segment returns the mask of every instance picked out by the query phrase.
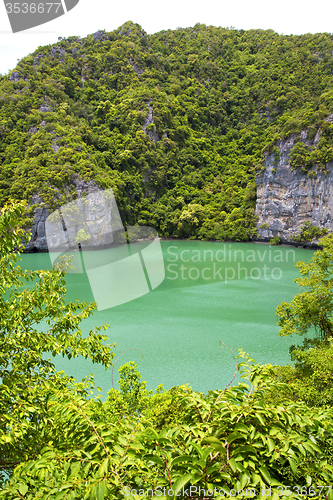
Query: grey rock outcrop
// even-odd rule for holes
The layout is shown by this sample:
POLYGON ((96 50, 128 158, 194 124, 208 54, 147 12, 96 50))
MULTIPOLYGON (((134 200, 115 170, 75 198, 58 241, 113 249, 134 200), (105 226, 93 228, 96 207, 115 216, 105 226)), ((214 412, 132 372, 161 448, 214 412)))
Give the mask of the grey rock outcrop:
POLYGON ((101 40, 103 41, 108 40, 108 36, 105 32, 104 30, 99 30, 93 34, 94 38, 94 42, 99 41, 97 40, 101 40))
POLYGON ((13 71, 10 76, 9 79, 10 81, 14 81, 15 83, 21 80, 26 81, 26 82, 30 80, 29 79, 24 77, 25 76, 21 76, 17 71, 13 71))
POLYGON ((39 108, 39 111, 42 112, 49 112, 51 111, 50 104, 51 104, 49 99, 46 95, 44 98, 45 104, 41 104, 39 108))
POLYGON ((150 104, 152 100, 152 99, 147 100, 149 101, 145 101, 148 107, 148 115, 142 127, 145 134, 149 136, 153 140, 155 144, 159 139, 159 137, 156 131, 157 130, 147 130, 147 127, 153 124, 154 124, 153 115, 153 109, 151 105, 150 104))
POLYGON ((94 38, 94 40, 95 42, 100 39, 101 39, 103 32, 100 30, 99 30, 93 34, 94 38))
POLYGON ((64 252, 68 250, 76 250, 80 248, 83 250, 104 248, 110 246, 114 240, 114 234, 118 234, 120 229, 123 229, 119 213, 117 209, 113 194, 106 191, 95 191, 89 195, 69 203, 62 206, 47 219, 45 226, 48 247, 49 251, 56 252, 64 252))
MULTIPOLYGON (((49 207, 42 204, 42 200, 39 195, 34 195, 31 200, 31 204, 36 204, 41 205, 34 209, 33 223, 31 230, 31 237, 29 243, 25 244, 25 253, 40 252, 47 252, 48 248, 45 227, 46 220, 50 214, 49 207)), ((78 199, 83 198, 84 196, 103 191, 102 189, 98 187, 94 181, 89 181, 87 182, 78 178, 74 178, 73 182, 78 199)), ((95 207, 88 204, 86 211, 86 220, 91 222, 96 220, 96 211, 95 207)), ((56 189, 54 197, 56 199, 60 199, 60 194, 56 189)))
POLYGON ((34 210, 34 217, 33 224, 31 230, 31 237, 30 242, 25 245, 25 252, 35 252, 40 251, 44 252, 48 250, 46 239, 45 230, 45 222, 49 214, 48 207, 41 207, 34 210))
POLYGON ((59 150, 61 146, 60 147, 57 143, 57 141, 62 139, 62 137, 58 136, 57 136, 52 140, 52 144, 51 146, 54 152, 57 153, 59 150))
POLYGON ((132 33, 132 29, 129 29, 124 31, 123 27, 122 27, 119 34, 122 36, 128 36, 132 33))
MULTIPOLYGON (((257 193, 256 213, 258 217, 257 227, 260 240, 268 241, 275 236, 280 237, 282 243, 292 242, 292 235, 297 234, 306 221, 310 221, 315 226, 333 231, 333 162, 326 164, 326 171, 315 171, 312 176, 305 175, 300 169, 294 170, 290 164, 290 152, 295 143, 295 133, 286 140, 280 140, 276 143, 280 153, 280 157, 277 161, 274 153, 265 154, 265 169, 256 176, 257 193)), ((305 131, 302 131, 300 138, 306 145, 316 145, 320 139, 318 133, 312 142, 307 140, 305 131)))
POLYGON ((138 74, 142 74, 144 71, 143 69, 139 68, 137 64, 135 63, 131 57, 128 60, 130 65, 133 67, 134 71, 138 74))
POLYGON ((38 54, 34 59, 34 64, 38 64, 40 60, 44 57, 45 57, 45 54, 38 54))
POLYGON ((63 49, 56 46, 53 46, 50 53, 50 56, 53 57, 57 54, 55 53, 59 53, 61 57, 66 55, 66 50, 63 49))
POLYGON ((13 71, 10 76, 9 79, 11 81, 18 82, 21 78, 20 74, 16 71, 13 71))

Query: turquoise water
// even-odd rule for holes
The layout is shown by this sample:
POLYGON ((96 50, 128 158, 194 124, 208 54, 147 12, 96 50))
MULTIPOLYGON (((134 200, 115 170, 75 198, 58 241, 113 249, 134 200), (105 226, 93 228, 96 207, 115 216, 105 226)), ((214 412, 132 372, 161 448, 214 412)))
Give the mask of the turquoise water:
MULTIPOLYGON (((279 337, 275 313, 276 307, 282 300, 290 301, 300 288, 293 281, 299 274, 293 265, 300 260, 309 261, 314 251, 288 247, 275 247, 263 244, 247 243, 228 243, 189 241, 161 241, 165 273, 164 281, 152 291, 130 302, 96 312, 82 324, 82 330, 86 333, 95 326, 107 323, 111 326, 108 331, 109 343, 117 343, 116 356, 128 349, 135 348, 141 351, 131 350, 122 356, 115 367, 130 360, 135 361, 149 389, 155 389, 161 382, 165 388, 188 383, 194 390, 206 392, 210 389, 223 389, 233 377, 235 365, 230 351, 220 346, 221 339, 236 355, 239 349, 244 349, 258 363, 286 364, 290 361, 288 349, 297 339, 279 337)), ((81 358, 68 360, 57 357, 56 366, 80 380, 87 375, 94 374, 96 385, 106 392, 111 386, 111 370, 106 371, 101 367, 81 358)), ((94 297, 87 276, 83 274, 68 274, 67 279, 67 299, 93 301, 94 297)), ((22 267, 29 269, 48 269, 51 265, 49 254, 25 254, 22 267)), ((101 253, 96 252, 96 263, 101 261, 101 253)), ((118 373, 115 368, 114 378, 118 380, 118 373)))

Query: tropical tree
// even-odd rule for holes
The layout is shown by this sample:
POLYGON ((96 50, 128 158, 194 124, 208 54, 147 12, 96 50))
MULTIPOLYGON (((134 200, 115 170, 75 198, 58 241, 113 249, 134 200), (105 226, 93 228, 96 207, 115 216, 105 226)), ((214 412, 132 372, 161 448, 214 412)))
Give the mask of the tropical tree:
MULTIPOLYGON (((81 355, 109 368, 113 355, 110 345, 104 345, 103 342, 107 337, 97 332, 108 326, 98 327, 84 338, 80 326, 82 320, 92 314, 96 307, 93 303, 89 305, 83 302, 65 303, 65 282, 64 278, 69 262, 64 261, 56 268, 50 270, 30 271, 22 270, 18 264, 23 245, 24 231, 19 226, 19 221, 25 209, 25 202, 5 204, 0 214, 0 385, 0 479, 6 477, 21 463, 37 456, 48 441, 49 417, 49 403, 51 396, 60 391, 68 392, 70 387, 75 388, 73 379, 56 371, 53 363, 47 356, 61 355, 69 359, 81 355)), ((87 384, 79 384, 74 390, 85 395, 87 384)))
POLYGON ((305 335, 302 345, 292 345, 289 349, 294 366, 275 366, 275 379, 289 385, 289 391, 277 391, 267 397, 272 397, 276 404, 281 404, 290 401, 302 401, 309 407, 333 407, 333 339, 332 335, 333 329, 333 238, 331 234, 320 240, 323 249, 316 251, 308 263, 299 262, 295 265, 300 269, 301 277, 294 280, 304 289, 289 303, 283 302, 277 307, 278 325, 282 327, 279 332, 281 336, 294 335, 305 335))
POLYGON ((284 301, 277 307, 278 325, 281 326, 280 333, 281 336, 286 336, 294 334, 303 335, 314 328, 317 334, 318 339, 322 341, 327 341, 329 337, 333 336, 333 235, 321 238, 320 242, 322 249, 315 252, 312 259, 307 263, 301 261, 294 266, 300 269, 301 278, 296 278, 295 282, 301 286, 304 291, 297 294, 290 303, 284 301))

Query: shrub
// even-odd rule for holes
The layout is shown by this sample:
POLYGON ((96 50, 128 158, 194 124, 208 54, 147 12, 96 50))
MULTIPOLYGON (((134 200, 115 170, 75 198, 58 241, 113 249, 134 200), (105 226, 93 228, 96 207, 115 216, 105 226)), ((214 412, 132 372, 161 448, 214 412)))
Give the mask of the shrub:
POLYGON ((271 245, 280 245, 281 243, 281 241, 279 237, 277 236, 276 236, 272 238, 269 243, 271 245))

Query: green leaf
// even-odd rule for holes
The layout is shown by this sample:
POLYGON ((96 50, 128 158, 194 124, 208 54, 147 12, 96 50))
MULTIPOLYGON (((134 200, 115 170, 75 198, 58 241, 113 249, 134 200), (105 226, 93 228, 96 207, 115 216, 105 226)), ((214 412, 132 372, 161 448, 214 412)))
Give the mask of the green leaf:
POLYGON ((226 440, 230 444, 235 440, 240 439, 244 439, 244 436, 241 434, 237 432, 233 432, 228 436, 226 440))
POLYGON ((248 454, 248 453, 257 455, 256 449, 249 445, 242 445, 233 450, 233 454, 234 456, 238 454, 248 454))
POLYGON ((316 444, 312 442, 308 441, 308 443, 312 448, 314 450, 320 453, 322 452, 321 448, 316 444))
POLYGON ((205 453, 206 449, 201 448, 198 444, 191 442, 191 446, 196 450, 198 455, 200 458, 203 457, 204 453, 205 453))
POLYGON ((114 450, 121 456, 123 456, 125 453, 124 449, 120 446, 117 444, 114 445, 114 450))
POLYGON ((259 467, 259 470, 264 480, 268 485, 271 484, 272 480, 272 479, 266 467, 262 466, 263 467, 259 467))
POLYGON ((255 415, 256 417, 260 422, 263 426, 265 426, 265 422, 263 418, 258 411, 255 415))
POLYGON ((230 462, 228 462, 233 472, 236 472, 238 470, 238 466, 236 461, 233 458, 228 461, 230 462))
POLYGON ((295 462, 292 458, 288 457, 288 459, 291 469, 293 473, 293 475, 296 475, 297 471, 297 467, 295 462))
POLYGON ((170 465, 170 469, 175 465, 179 463, 190 462, 194 461, 193 460, 193 458, 189 455, 181 455, 183 456, 179 456, 173 459, 170 465))
POLYGON ((225 448, 224 447, 224 446, 213 443, 212 442, 211 447, 214 451, 217 451, 222 454, 226 454, 227 452, 225 448))
POLYGON ((101 475, 107 474, 108 468, 109 458, 106 458, 101 465, 98 472, 99 472, 100 476, 101 475))
POLYGON ((130 446, 131 449, 137 450, 144 449, 144 446, 140 443, 131 443, 130 446))
POLYGON ((225 479, 227 481, 231 481, 231 478, 230 474, 223 472, 219 472, 219 479, 225 479))
POLYGON ((28 486, 25 484, 21 484, 18 488, 19 491, 22 496, 24 496, 27 492, 28 490, 28 486))
POLYGON ((69 478, 77 476, 79 471, 80 471, 81 467, 82 467, 81 462, 75 462, 71 467, 71 473, 69 477, 69 478))
POLYGON ((90 493, 90 500, 96 500, 97 496, 97 485, 95 485, 91 488, 90 493))
POLYGON ((128 446, 128 440, 122 436, 120 436, 119 435, 118 440, 122 445, 127 446, 128 446))
POLYGON ((105 497, 108 493, 107 483, 105 479, 103 481, 98 484, 96 494, 97 492, 97 499, 95 500, 104 500, 105 497))
POLYGON ((176 492, 180 490, 185 486, 188 484, 192 477, 192 474, 187 474, 177 478, 172 487, 173 491, 176 492))
POLYGON ((161 459, 155 455, 148 455, 150 454, 143 456, 143 459, 151 461, 159 465, 164 466, 165 466, 165 462, 161 459))
POLYGON ((241 423, 239 423, 234 426, 234 431, 242 431, 246 433, 249 433, 249 428, 245 425, 241 423))
POLYGON ((275 449, 275 445, 274 441, 270 438, 267 438, 267 443, 269 452, 271 452, 275 449))
POLYGON ((222 442, 215 436, 210 436, 206 437, 202 440, 201 444, 210 444, 214 443, 215 444, 222 445, 222 442))
POLYGON ((67 497, 67 493, 66 491, 62 491, 60 492, 56 495, 55 500, 59 500, 65 497, 66 495, 67 497))
POLYGON ((251 478, 249 474, 246 471, 241 473, 239 479, 241 488, 243 489, 249 482, 251 478))

